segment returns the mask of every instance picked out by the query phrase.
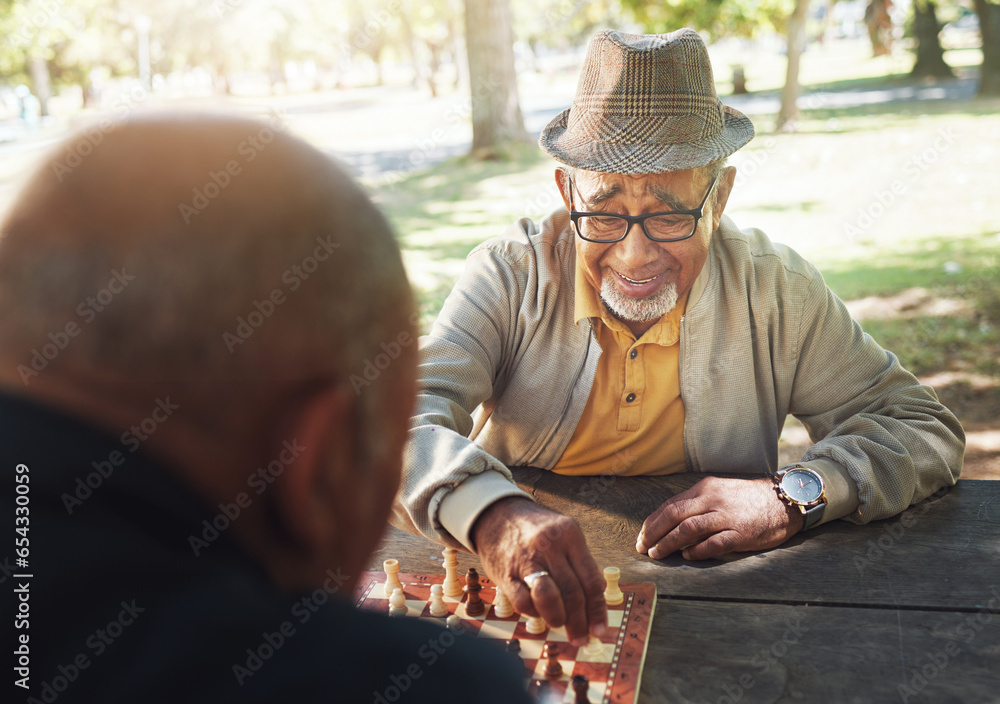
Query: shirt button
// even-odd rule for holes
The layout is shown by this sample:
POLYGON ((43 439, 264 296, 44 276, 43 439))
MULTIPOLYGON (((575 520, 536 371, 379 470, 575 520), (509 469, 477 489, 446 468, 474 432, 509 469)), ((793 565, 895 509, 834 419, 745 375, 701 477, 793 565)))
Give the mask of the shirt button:
POLYGON ((638 351, 637 349, 632 349, 630 353, 630 357, 631 359, 635 359, 637 357, 638 351))
POLYGON ((634 393, 630 393, 625 399, 627 403, 631 403, 632 402, 636 399, 636 395, 634 393))

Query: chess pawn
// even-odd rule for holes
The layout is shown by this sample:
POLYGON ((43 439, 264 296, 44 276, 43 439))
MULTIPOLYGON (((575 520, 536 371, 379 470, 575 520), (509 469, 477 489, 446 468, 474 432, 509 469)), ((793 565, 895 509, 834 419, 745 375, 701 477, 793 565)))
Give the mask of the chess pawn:
POLYGON ((389 603, 390 607, 389 614, 390 617, 399 617, 406 616, 408 612, 408 608, 405 602, 405 596, 401 588, 396 588, 393 592, 389 599, 389 603))
POLYGON ((534 695, 535 699, 538 704, 551 704, 555 701, 558 701, 552 691, 552 687, 551 682, 544 680, 537 680, 533 683, 534 691, 534 695))
POLYGON ((591 657, 595 657, 601 655, 603 652, 603 644, 601 640, 594 636, 589 636, 588 643, 581 648, 581 652, 591 657))
POLYGON ((619 587, 620 573, 620 569, 616 567, 607 567, 603 569, 607 586, 604 595, 606 604, 611 605, 617 605, 622 603, 624 599, 624 595, 619 587))
POLYGON ((588 696, 589 682, 586 676, 582 675, 574 675, 572 678, 572 687, 575 694, 574 704, 591 704, 588 696))
POLYGON ((444 601, 443 594, 443 587, 439 584, 435 584, 431 586, 431 597, 429 602, 430 606, 429 612, 433 616, 437 617, 448 616, 449 610, 444 601))
POLYGON ((513 638, 506 642, 506 652, 510 654, 517 659, 517 660, 523 667, 524 663, 520 653, 521 649, 520 640, 513 638))
POLYGON ((463 634, 467 632, 467 628, 460 617, 455 614, 449 615, 446 620, 446 625, 447 629, 456 633, 457 634, 463 634))
POLYGON ((539 617, 529 617, 525 625, 526 631, 530 634, 535 635, 539 635, 543 633, 547 630, 547 625, 543 618, 539 617))
POLYGON ((559 647, 557 643, 550 643, 546 642, 543 647, 542 658, 548 661, 544 670, 544 674, 547 679, 559 679, 563 673, 563 668, 561 664, 558 660, 559 651, 559 647))
POLYGON ((467 585, 465 588, 468 598, 466 604, 466 613, 471 616, 478 616, 485 613, 485 605, 480 595, 482 588, 476 568, 469 568, 466 579, 467 585))
POLYGON ((395 589, 403 589, 403 586, 398 577, 399 569, 399 562, 395 559, 388 559, 383 562, 384 571, 386 574, 386 581, 383 588, 385 597, 390 597, 393 593, 395 589))
POLYGON ((445 548, 443 551, 446 577, 443 583, 443 589, 445 597, 461 597, 463 593, 462 586, 457 576, 458 564, 457 557, 458 551, 453 548, 445 548))
POLYGON ((500 618, 507 618, 513 615, 514 610, 512 604, 501 589, 498 586, 496 589, 493 607, 494 615, 500 618))

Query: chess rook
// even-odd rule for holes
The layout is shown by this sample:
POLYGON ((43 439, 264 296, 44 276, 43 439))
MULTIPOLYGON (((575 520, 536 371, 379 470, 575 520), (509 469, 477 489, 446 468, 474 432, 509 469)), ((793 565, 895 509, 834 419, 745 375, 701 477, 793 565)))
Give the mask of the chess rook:
POLYGON ((606 567, 604 570, 604 576, 607 584, 604 596, 607 605, 617 605, 622 603, 624 599, 624 595, 619 586, 620 574, 620 569, 616 567, 606 567))
POLYGON ((444 596, 456 598, 462 596, 463 592, 462 586, 458 578, 457 573, 458 569, 457 550, 453 548, 445 548, 443 551, 446 577, 443 583, 444 596))
POLYGON ((390 597, 395 589, 402 589, 403 586, 398 577, 399 569, 399 562, 395 559, 388 559, 383 562, 384 571, 386 574, 386 581, 383 588, 385 596, 390 597))
POLYGON ((477 570, 474 568, 469 568, 466 578, 467 583, 465 589, 468 596, 466 604, 466 613, 471 616, 478 616, 485 613, 485 604, 480 595, 482 588, 477 570))

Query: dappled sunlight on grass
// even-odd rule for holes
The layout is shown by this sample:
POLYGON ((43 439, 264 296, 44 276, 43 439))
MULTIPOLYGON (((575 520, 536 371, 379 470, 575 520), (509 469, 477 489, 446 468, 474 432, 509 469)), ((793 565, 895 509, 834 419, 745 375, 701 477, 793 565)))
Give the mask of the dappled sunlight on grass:
POLYGON ((881 345, 898 355, 903 365, 918 375, 947 371, 975 372, 1000 378, 1000 236, 991 234, 919 240, 883 249, 871 247, 867 258, 838 258, 822 267, 827 283, 847 304, 864 329, 881 345))
POLYGON ((420 246, 428 240, 435 241, 440 228, 459 227, 483 227, 482 240, 501 233, 505 227, 523 214, 530 190, 512 192, 510 183, 538 184, 543 170, 551 171, 551 161, 539 152, 535 145, 526 143, 512 148, 510 160, 476 161, 463 157, 446 161, 426 171, 419 171, 404 176, 395 182, 374 188, 374 194, 401 236, 404 246, 420 246))
POLYGON ((796 203, 789 202, 783 203, 769 203, 754 204, 743 209, 747 212, 754 212, 758 211, 767 212, 801 212, 806 213, 821 212, 825 206, 817 201, 805 201, 796 203))

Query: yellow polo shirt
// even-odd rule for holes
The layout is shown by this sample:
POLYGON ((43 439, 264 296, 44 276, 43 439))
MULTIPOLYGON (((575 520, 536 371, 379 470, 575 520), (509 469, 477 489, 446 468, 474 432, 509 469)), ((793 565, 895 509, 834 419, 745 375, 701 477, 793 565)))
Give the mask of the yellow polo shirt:
POLYGON ((687 471, 683 443, 684 410, 679 387, 679 327, 687 302, 687 293, 672 310, 637 340, 625 325, 610 314, 600 299, 599 294, 587 280, 578 260, 576 272, 575 319, 577 323, 586 318, 595 318, 595 332, 602 349, 591 393, 573 437, 553 471, 569 475, 657 475, 687 471))

